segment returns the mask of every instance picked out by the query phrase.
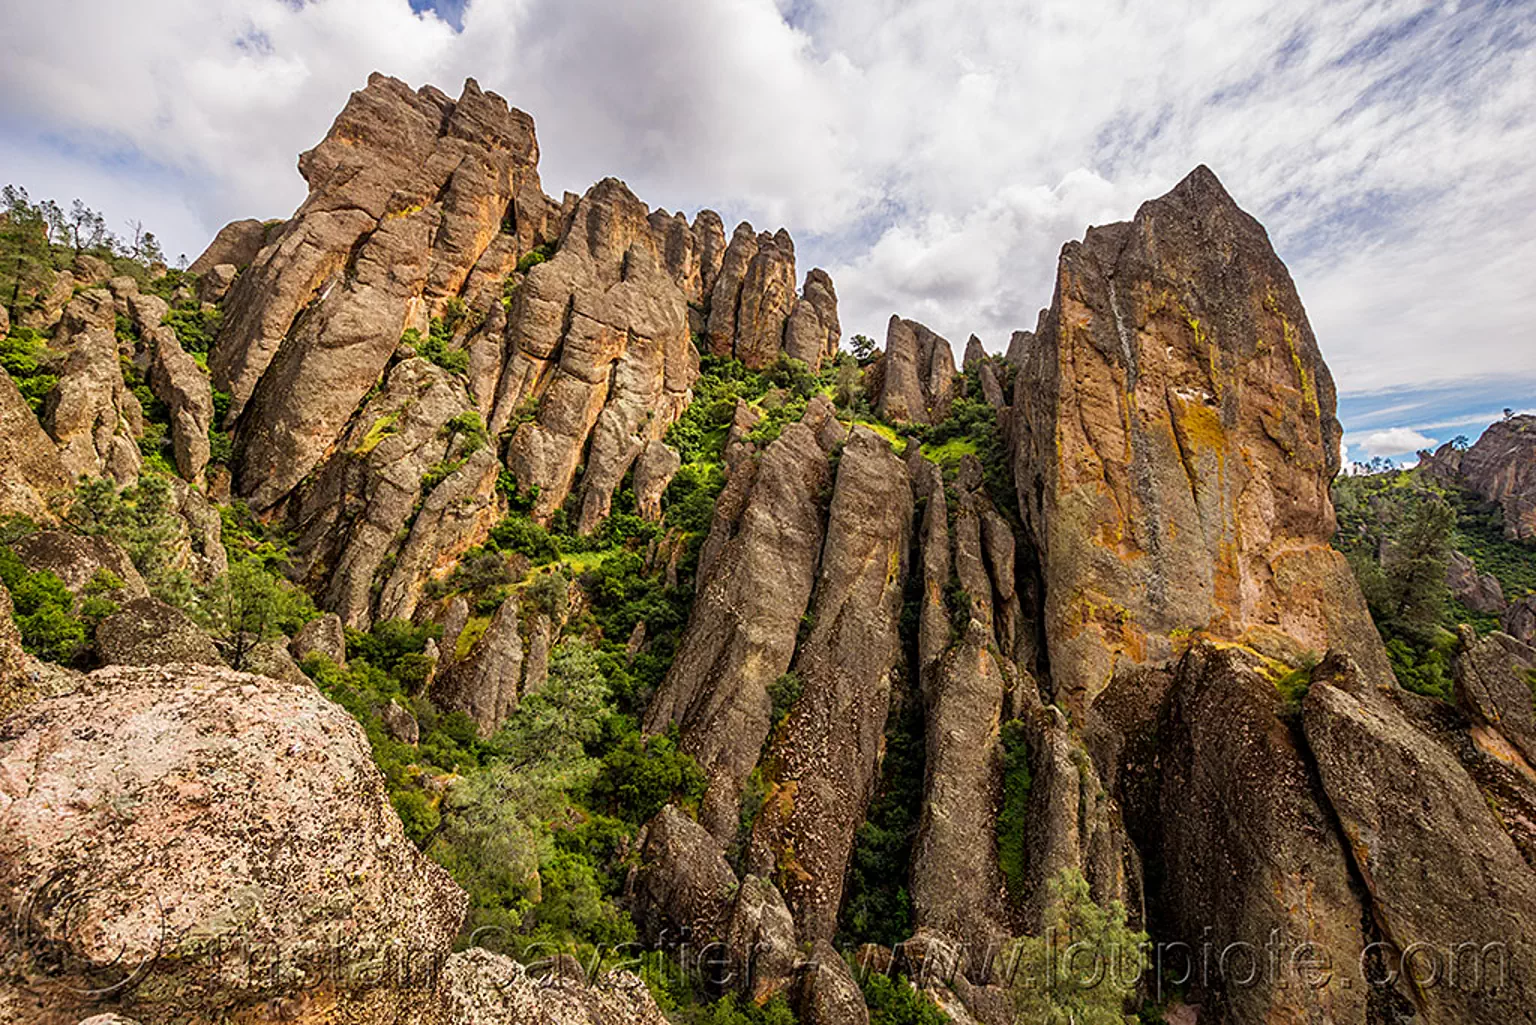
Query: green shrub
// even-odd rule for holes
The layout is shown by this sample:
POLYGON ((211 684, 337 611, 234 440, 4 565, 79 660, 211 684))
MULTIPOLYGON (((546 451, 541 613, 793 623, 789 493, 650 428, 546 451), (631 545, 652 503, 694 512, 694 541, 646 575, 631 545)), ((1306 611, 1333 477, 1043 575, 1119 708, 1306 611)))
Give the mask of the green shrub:
POLYGON ((1084 1025, 1125 1025, 1124 1007, 1133 995, 1149 962, 1146 953, 1148 937, 1129 928, 1125 908, 1117 901, 1103 908, 1094 903, 1087 883, 1076 869, 1064 869, 1049 882, 1048 908, 1043 935, 1018 939, 1004 959, 1019 1020, 1084 1025))
POLYGON ((803 682, 795 672, 787 672, 775 680, 767 689, 771 702, 771 718, 772 728, 776 730, 787 718, 792 708, 802 695, 804 690, 803 682))
POLYGON ((0 578, 11 595, 14 621, 20 633, 23 650, 48 662, 66 664, 74 660, 87 644, 86 628, 74 614, 74 597, 57 576, 49 571, 31 572, 9 548, 0 548, 0 578))
MULTIPOLYGON (((869 1012, 870 1025, 948 1025, 950 1020, 932 1000, 912 986, 903 974, 893 978, 885 974, 870 972, 862 979, 861 986, 869 1012)), ((855 968, 856 978, 860 974, 855 968)))
POLYGON ((391 794, 391 802, 403 825, 407 836, 420 847, 438 828, 441 818, 437 808, 426 795, 418 791, 399 791, 391 794))
POLYGON ((199 301, 193 299, 180 302, 173 306, 161 322, 172 328, 182 349, 191 354, 205 354, 210 352, 222 322, 222 311, 217 308, 204 309, 199 301))
POLYGON ((1030 755, 1025 724, 1019 720, 1010 720, 1003 725, 1001 732, 1003 755, 1003 799, 997 822, 997 840, 998 862, 1010 895, 1016 901, 1024 897, 1029 799, 1032 782, 1030 755))
POLYGON ((534 266, 547 261, 554 254, 554 245, 550 242, 536 247, 523 255, 518 261, 515 269, 520 273, 526 273, 534 266))
POLYGON ((55 357, 49 348, 45 337, 33 329, 13 324, 7 337, 0 339, 0 364, 11 378, 35 414, 41 415, 46 395, 56 386, 58 378, 54 370, 55 357))
POLYGON ((600 768, 589 792, 591 804, 630 824, 641 825, 670 803, 684 807, 695 806, 702 797, 708 779, 694 759, 678 750, 676 736, 662 735, 644 738, 631 726, 603 757, 600 768))
POLYGON ((913 927, 913 907, 906 883, 923 800, 926 750, 925 729, 921 701, 910 695, 893 707, 887 719, 880 785, 863 822, 857 829, 845 887, 847 893, 839 923, 839 944, 847 947, 872 942, 892 947, 910 937, 913 927))

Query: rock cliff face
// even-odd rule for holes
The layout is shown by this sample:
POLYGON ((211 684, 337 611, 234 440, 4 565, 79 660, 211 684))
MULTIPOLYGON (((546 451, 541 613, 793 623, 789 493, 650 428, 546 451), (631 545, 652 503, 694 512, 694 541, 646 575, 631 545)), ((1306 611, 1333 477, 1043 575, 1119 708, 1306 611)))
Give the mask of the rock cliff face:
POLYGON ((1283 659, 1339 647, 1383 673, 1380 646, 1344 557, 1327 544, 1336 528, 1327 486, 1337 468, 1339 435, 1333 386, 1291 281, 1259 224, 1239 208, 1203 166, 1163 198, 1145 204, 1132 222, 1091 229, 1083 241, 1063 248, 1052 306, 1030 347, 1015 390, 1019 501, 1045 566, 1045 618, 1056 693, 1077 708, 1107 686, 1118 665, 1167 661, 1179 636, 1203 635, 1246 644, 1283 659))
POLYGON ((893 316, 888 325, 886 346, 872 373, 871 394, 877 412, 886 420, 924 424, 937 423, 945 418, 953 397, 955 368, 953 353, 948 342, 917 322, 893 316))
POLYGON ((873 795, 894 672, 902 656, 897 630, 906 577, 912 513, 912 490, 902 463, 885 440, 866 428, 855 427, 842 451, 830 507, 813 609, 814 625, 795 656, 794 669, 803 687, 767 755, 767 793, 753 833, 749 862, 755 875, 775 878, 805 937, 830 941, 835 928, 855 832, 873 795))
POLYGON ((809 604, 824 540, 822 493, 830 481, 828 453, 816 434, 831 412, 820 402, 811 405, 801 422, 789 425, 761 454, 739 462, 716 508, 714 522, 700 557, 696 597, 690 621, 664 684, 647 709, 646 730, 659 733, 675 722, 681 729, 681 749, 695 757, 710 777, 699 819, 722 845, 734 839, 739 824, 741 791, 756 764, 772 721, 771 685, 790 668, 801 620, 809 604))
POLYGON ((1536 538, 1536 416, 1519 415, 1493 423, 1475 443, 1462 453, 1448 443, 1434 453, 1420 452, 1421 461, 1430 474, 1448 482, 1461 484, 1488 501, 1498 504, 1502 511, 1506 538, 1526 540, 1536 538))
MULTIPOLYGON (((453 787, 503 756, 497 734, 531 693, 569 697, 557 645, 581 637, 647 739, 601 772, 650 772, 672 741, 703 770, 703 793, 675 791, 625 820, 572 800, 540 836, 563 857, 613 831, 603 865, 645 944, 682 956, 716 940, 707 989, 789 1000, 804 1025, 867 1025, 870 1015, 838 943, 861 930, 851 895, 886 886, 914 936, 860 952, 859 965, 897 966, 961 1025, 1011 1020, 1002 952, 1052 919, 1053 884, 1072 872, 1164 947, 1158 978, 1178 977, 1201 1025, 1536 1023, 1536 649, 1536 605, 1458 561, 1448 581, 1469 609, 1502 616, 1508 633, 1461 632, 1446 702, 1401 691, 1345 559, 1330 546, 1339 434, 1332 384, 1292 282, 1261 229, 1203 167, 1124 223, 1095 228, 1062 251, 1051 306, 997 358, 971 335, 959 375, 949 342, 919 324, 893 316, 883 353, 861 373, 868 409, 783 380, 783 356, 826 371, 842 336, 833 282, 819 269, 799 281, 790 235, 650 208, 612 177, 556 202, 541 191, 532 119, 469 81, 458 99, 375 75, 300 163, 310 195, 288 221, 231 223, 173 295, 179 311, 224 314, 206 375, 151 291, 84 256, 23 317, 50 328, 59 378, 39 418, 0 370, 0 511, 49 520, 78 475, 132 484, 165 465, 139 451, 149 410, 176 461, 162 552, 177 577, 139 571, 112 541, 69 533, 70 516, 9 543, 0 602, 0 912, 0 1025, 120 1014, 146 1025, 202 1020, 425 1025, 663 1025, 660 1011, 633 975, 547 978, 478 947, 452 955, 468 899, 409 842, 366 742, 428 808, 408 818, 430 852, 463 812, 453 787), (288 640, 259 639, 234 674, 236 644, 201 627, 220 612, 177 595, 226 573, 221 511, 252 547, 292 532, 290 575, 326 612, 288 640), (99 597, 75 669, 34 659, 42 592, 75 615, 99 597), (667 432, 690 407, 705 354, 713 357, 707 440, 667 432), (354 679, 317 678, 368 723, 367 735, 296 664, 314 655, 344 666, 352 636, 354 679), (627 619, 614 613, 615 566, 646 577, 627 619), (381 669, 394 635, 415 637, 410 677, 381 669), (368 955, 368 968, 278 958, 339 948, 368 955), (370 970, 404 950, 427 978, 370 970), (709 497, 715 504, 675 519, 677 494, 709 497)), ((1534 418, 1514 417, 1469 449, 1426 454, 1424 471, 1498 503, 1511 537, 1530 536, 1534 418)), ((589 756, 623 729, 615 695, 589 756)))
POLYGON ((0 462, 7 468, 0 476, 0 515, 25 515, 44 522, 51 520, 50 498, 68 490, 72 481, 50 436, 43 430, 9 374, 0 367, 0 462))

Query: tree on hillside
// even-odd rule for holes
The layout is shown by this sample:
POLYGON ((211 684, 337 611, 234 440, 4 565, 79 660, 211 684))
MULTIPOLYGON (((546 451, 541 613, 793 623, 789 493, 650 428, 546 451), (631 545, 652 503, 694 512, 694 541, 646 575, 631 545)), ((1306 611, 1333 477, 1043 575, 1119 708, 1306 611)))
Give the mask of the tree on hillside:
POLYGON ((105 216, 87 206, 80 199, 74 199, 64 225, 67 241, 77 258, 82 252, 98 249, 116 249, 117 240, 107 227, 105 216))
POLYGON ((1408 508, 1401 521, 1393 531, 1382 555, 1382 567, 1386 588, 1385 618, 1393 628, 1421 642, 1430 640, 1444 615, 1449 596, 1446 574, 1451 552, 1451 537, 1456 521, 1454 509, 1440 495, 1427 495, 1408 508))
POLYGON ((4 204, 0 216, 0 287, 3 291, 4 302, 13 319, 32 297, 50 287, 53 280, 50 241, 50 225, 43 208, 32 204, 25 188, 8 184, 0 194, 4 204))
POLYGON ((1048 883, 1050 907, 1042 936, 1020 938, 1006 956, 1003 968, 1020 1020, 1047 1025, 1125 1025, 1125 1008, 1148 964, 1148 937, 1129 928, 1125 908, 1117 901, 1102 909, 1092 899, 1088 883, 1076 869, 1064 869, 1048 883))

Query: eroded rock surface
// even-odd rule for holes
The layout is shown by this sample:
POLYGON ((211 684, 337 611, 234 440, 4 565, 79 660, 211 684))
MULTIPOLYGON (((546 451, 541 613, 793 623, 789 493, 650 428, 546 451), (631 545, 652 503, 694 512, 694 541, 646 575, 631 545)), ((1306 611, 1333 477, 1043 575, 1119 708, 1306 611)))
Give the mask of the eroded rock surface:
POLYGON ((362 956, 445 959, 467 902, 441 869, 414 850, 393 812, 360 726, 315 690, 221 669, 180 665, 162 668, 101 670, 74 694, 36 702, 0 725, 0 889, 10 913, 23 912, 34 937, 63 945, 70 957, 65 978, 8 978, 6 984, 37 1000, 35 1022, 79 1021, 66 1015, 81 986, 144 965, 144 974, 132 991, 135 1017, 154 1024, 191 1011, 213 1017, 346 978, 299 974, 300 958, 316 945, 358 955, 325 969, 366 974, 362 956), (57 907, 33 900, 43 884, 76 896, 65 919, 57 907))
POLYGON ((708 774, 709 784, 700 811, 700 821, 721 844, 733 840, 739 825, 740 792, 756 763, 769 729, 772 707, 767 687, 789 669, 801 620, 809 602, 823 545, 822 492, 830 477, 826 451, 818 441, 814 422, 830 414, 824 403, 813 403, 800 423, 788 425, 758 458, 740 463, 716 509, 715 520, 700 559, 696 597, 688 625, 664 683, 647 708, 645 730, 659 733, 675 722, 681 729, 681 749, 693 756, 708 774))
POLYGON ((950 343, 917 322, 893 316, 888 324, 886 347, 872 374, 871 395, 877 412, 886 420, 926 424, 935 423, 945 418, 954 394, 955 365, 950 343))
POLYGON ((834 933, 855 832, 873 795, 891 692, 892 675, 902 657, 898 626, 907 570, 913 506, 911 485, 904 465, 885 439, 867 428, 855 426, 842 452, 830 507, 810 633, 796 655, 795 670, 804 686, 766 760, 767 794, 754 827, 749 862, 753 873, 776 880, 796 918, 803 939, 830 939, 834 933))
POLYGON ((1164 197, 1144 204, 1133 221, 1096 228, 1063 249, 1052 306, 1030 346, 1015 386, 1016 484, 1044 568, 1045 618, 1055 692, 1073 708, 1106 687, 1118 665, 1169 661, 1174 631, 1191 631, 1243 643, 1288 662, 1309 650, 1345 649, 1376 672, 1387 673, 1384 654, 1347 563, 1328 543, 1336 527, 1328 489, 1339 462, 1334 388, 1291 280, 1259 223, 1238 208, 1210 171, 1201 166, 1164 197))
POLYGON ((0 475, 0 515, 22 515, 47 523, 53 519, 49 500, 70 490, 73 480, 60 458, 52 439, 42 428, 30 407, 7 372, 0 367, 0 464, 6 468, 0 475))
POLYGON ((1514 539, 1536 539, 1536 416, 1521 415, 1494 422, 1474 444, 1459 456, 1456 472, 1461 482, 1486 500, 1497 503, 1502 508, 1505 536, 1514 539))
POLYGON ((69 301, 54 346, 66 353, 58 383, 46 398, 42 422, 58 447, 60 462, 68 478, 108 476, 123 486, 136 480, 142 459, 136 441, 144 429, 142 407, 124 382, 114 330, 116 313, 112 295, 103 289, 90 289, 69 301))

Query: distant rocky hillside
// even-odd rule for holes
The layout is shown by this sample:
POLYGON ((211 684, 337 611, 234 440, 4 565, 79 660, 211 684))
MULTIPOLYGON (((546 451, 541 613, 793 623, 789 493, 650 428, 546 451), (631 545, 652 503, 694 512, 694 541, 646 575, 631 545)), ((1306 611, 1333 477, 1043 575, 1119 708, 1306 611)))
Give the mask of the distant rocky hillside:
POLYGON ((1203 166, 1134 215, 1064 246, 1049 307, 998 356, 893 315, 882 346, 843 337, 831 277, 797 269, 790 235, 650 209, 615 178, 555 201, 542 192, 533 119, 468 81, 458 99, 375 74, 299 164, 310 195, 287 221, 231 223, 186 271, 168 270, 153 251, 61 234, 58 208, 9 192, 0 245, 0 782, 0 1025, 289 1021, 447 1025, 938 1025, 943 1022, 1490 1023, 1536 1022, 1536 570, 1533 420, 1515 417, 1409 472, 1339 478, 1335 390, 1294 285, 1261 227, 1203 166), (1112 971, 1076 976, 1072 952, 1112 971))

